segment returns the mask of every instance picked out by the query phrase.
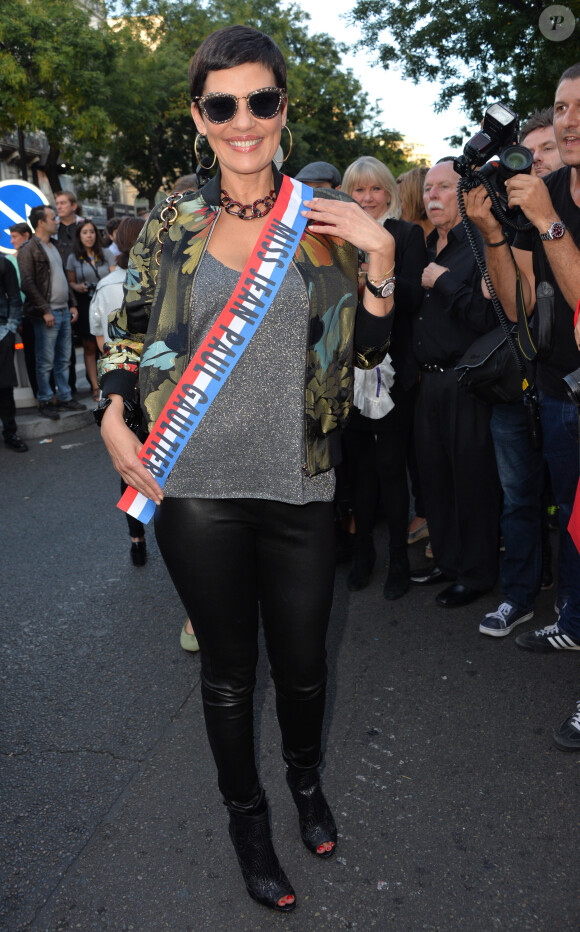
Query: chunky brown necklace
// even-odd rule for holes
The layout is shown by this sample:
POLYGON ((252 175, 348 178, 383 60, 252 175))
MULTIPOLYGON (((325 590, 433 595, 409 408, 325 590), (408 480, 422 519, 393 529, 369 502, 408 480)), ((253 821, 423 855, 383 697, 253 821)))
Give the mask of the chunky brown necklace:
POLYGON ((221 204, 227 213, 238 217, 244 220, 249 220, 266 216, 272 209, 276 201, 277 195, 273 189, 262 199, 257 199, 251 204, 244 205, 238 202, 234 201, 226 191, 222 188, 221 195, 221 204), (264 206, 260 210, 260 205, 264 206))

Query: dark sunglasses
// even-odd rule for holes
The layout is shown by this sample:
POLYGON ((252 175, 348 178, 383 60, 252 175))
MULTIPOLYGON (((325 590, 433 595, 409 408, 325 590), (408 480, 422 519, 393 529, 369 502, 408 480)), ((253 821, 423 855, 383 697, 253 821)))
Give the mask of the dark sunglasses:
POLYGON ((245 99, 250 113, 258 119, 271 119, 279 113, 286 98, 286 91, 280 88, 269 87, 256 90, 243 97, 237 97, 233 94, 217 93, 211 93, 200 97, 192 98, 211 123, 217 124, 229 122, 233 119, 237 111, 239 100, 245 99))

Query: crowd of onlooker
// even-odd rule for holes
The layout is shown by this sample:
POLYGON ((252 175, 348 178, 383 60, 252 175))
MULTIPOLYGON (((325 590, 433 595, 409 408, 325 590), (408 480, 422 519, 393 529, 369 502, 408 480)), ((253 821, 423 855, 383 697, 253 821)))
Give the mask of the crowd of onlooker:
MULTIPOLYGON (((468 605, 493 588, 499 575, 502 597, 497 609, 479 619, 479 632, 497 638, 508 636, 515 627, 532 619, 537 593, 554 585, 550 532, 557 514, 559 535, 554 624, 518 635, 517 646, 535 652, 580 651, 580 554, 568 529, 579 475, 578 410, 567 394, 564 376, 580 367, 580 328, 574 329, 573 315, 580 298, 580 162, 569 139, 580 138, 580 65, 562 75, 553 110, 536 113, 522 126, 520 142, 533 152, 531 175, 519 175, 506 184, 511 207, 520 207, 535 229, 513 235, 491 212, 485 188, 476 188, 466 196, 467 221, 461 221, 453 157, 443 158, 430 168, 414 168, 396 178, 378 159, 362 156, 343 172, 327 162, 310 162, 296 176, 311 187, 342 188, 395 239, 395 261, 382 284, 394 283, 395 313, 389 354, 374 371, 355 370, 354 407, 343 435, 343 463, 337 471, 336 501, 338 559, 351 562, 346 584, 352 593, 369 586, 377 557, 373 530, 378 514, 386 520, 389 536, 383 594, 388 601, 403 598, 411 585, 443 585, 434 601, 445 610, 468 605), (516 266, 529 312, 534 306, 537 281, 549 281, 554 292, 552 349, 535 367, 544 446, 531 442, 525 400, 487 406, 458 385, 456 366, 473 343, 499 323, 464 227, 468 221, 485 257, 491 279, 507 316, 516 321, 516 266), (410 570, 409 547, 421 542, 431 560, 419 570, 410 570)), ((27 224, 17 223, 10 231, 15 256, 0 259, 0 407, 5 445, 20 453, 28 449, 17 433, 12 395, 14 337, 21 331, 29 379, 42 417, 57 419, 60 412, 85 408, 74 396, 73 334, 83 350, 86 373, 95 402, 99 397, 96 360, 107 336, 107 317, 120 307, 129 253, 145 220, 137 218, 109 220, 104 236, 92 221, 81 218, 74 194, 63 191, 56 196, 55 207, 34 207, 27 224)), ((554 734, 560 748, 580 749, 580 707, 554 734)), ((130 525, 133 563, 143 566, 146 558, 144 528, 136 522, 130 525)), ((182 179, 175 191, 195 190, 203 180, 195 174, 182 179)), ((364 288, 368 256, 359 254, 361 292, 364 288)), ((182 633, 182 646, 189 650, 187 638, 195 638, 190 624, 182 633)))

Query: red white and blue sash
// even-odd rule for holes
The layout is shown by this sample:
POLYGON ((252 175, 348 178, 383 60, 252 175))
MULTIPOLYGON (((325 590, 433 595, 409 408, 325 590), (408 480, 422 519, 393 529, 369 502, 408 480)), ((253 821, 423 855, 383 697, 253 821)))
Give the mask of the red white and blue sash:
MULTIPOLYGON (((312 189, 285 175, 278 197, 231 297, 197 350, 153 427, 139 454, 140 459, 162 488, 170 472, 191 436, 222 388, 268 311, 289 267, 307 222, 301 214, 304 200, 312 199, 312 189)), ((155 512, 155 503, 133 488, 128 487, 118 504, 119 508, 146 524, 155 512)))

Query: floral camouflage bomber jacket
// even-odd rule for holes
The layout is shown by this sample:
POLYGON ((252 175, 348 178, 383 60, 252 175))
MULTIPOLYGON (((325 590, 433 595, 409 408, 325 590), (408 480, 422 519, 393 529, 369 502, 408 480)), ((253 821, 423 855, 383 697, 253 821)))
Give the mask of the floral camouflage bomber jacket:
MULTIPOLYGON (((156 258, 159 249, 158 234, 163 225, 160 215, 167 203, 162 202, 153 211, 131 253, 122 308, 109 318, 109 339, 99 364, 100 383, 104 394, 120 394, 127 399, 134 398, 138 380, 141 403, 150 430, 189 363, 188 324, 196 273, 220 210, 220 172, 200 191, 185 195, 177 204, 177 219, 162 236, 163 247, 158 268, 156 258)), ((357 249, 342 239, 312 234, 306 228, 293 260, 304 282, 310 303, 310 337, 306 357, 305 382, 305 432, 306 472, 313 476, 334 466, 340 459, 339 427, 344 424, 353 402, 353 357, 359 368, 373 368, 387 353, 393 314, 381 319, 370 314, 357 301, 357 249)), ((318 189, 315 196, 346 198, 340 192, 318 189)), ((282 177, 274 168, 276 192, 281 187, 282 177)))

